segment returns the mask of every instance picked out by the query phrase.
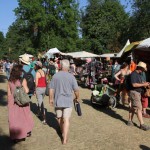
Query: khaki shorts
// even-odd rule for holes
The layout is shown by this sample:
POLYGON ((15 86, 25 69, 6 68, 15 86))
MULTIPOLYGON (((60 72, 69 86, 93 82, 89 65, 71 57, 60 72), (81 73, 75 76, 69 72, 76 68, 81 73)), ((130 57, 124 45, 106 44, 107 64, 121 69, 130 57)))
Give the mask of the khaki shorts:
POLYGON ((141 93, 131 90, 129 96, 130 96, 131 104, 132 104, 132 108, 142 110, 141 96, 141 93))
POLYGON ((65 118, 70 118, 71 116, 72 111, 72 107, 63 108, 61 107, 56 107, 55 110, 57 119, 58 118, 62 118, 60 117, 65 118))

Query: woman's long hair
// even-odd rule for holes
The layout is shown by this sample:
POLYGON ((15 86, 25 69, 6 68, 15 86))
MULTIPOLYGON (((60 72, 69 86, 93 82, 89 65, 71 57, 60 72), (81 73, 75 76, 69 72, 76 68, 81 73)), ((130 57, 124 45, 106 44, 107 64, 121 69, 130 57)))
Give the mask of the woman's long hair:
POLYGON ((129 65, 125 62, 124 62, 121 67, 121 69, 123 69, 127 67, 129 65))
POLYGON ((10 75, 9 81, 14 83, 18 80, 21 80, 22 70, 22 65, 15 65, 12 69, 10 75))

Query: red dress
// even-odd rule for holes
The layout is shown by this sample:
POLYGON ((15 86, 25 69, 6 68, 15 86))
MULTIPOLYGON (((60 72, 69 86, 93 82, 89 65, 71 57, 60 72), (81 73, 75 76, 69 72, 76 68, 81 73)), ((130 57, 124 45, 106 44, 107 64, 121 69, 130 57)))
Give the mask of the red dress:
POLYGON ((15 84, 11 82, 9 82, 10 89, 12 94, 8 97, 8 117, 9 125, 10 137, 12 140, 15 139, 20 139, 25 138, 27 137, 27 133, 31 131, 32 131, 34 124, 30 108, 30 105, 29 105, 22 107, 18 106, 15 102, 14 104, 14 99, 13 95, 15 88, 15 87, 20 85, 20 81, 16 81, 16 83, 15 84))

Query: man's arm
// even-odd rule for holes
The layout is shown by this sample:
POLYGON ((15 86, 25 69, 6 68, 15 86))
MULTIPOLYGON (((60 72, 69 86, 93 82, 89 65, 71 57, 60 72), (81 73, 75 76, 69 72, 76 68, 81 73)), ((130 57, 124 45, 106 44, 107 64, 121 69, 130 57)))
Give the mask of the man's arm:
POLYGON ((78 101, 79 101, 79 90, 75 90, 74 92, 75 96, 75 100, 78 101))
POLYGON ((49 102, 50 106, 53 106, 54 102, 54 89, 49 89, 49 102))
POLYGON ((133 88, 134 87, 138 87, 136 88, 141 87, 146 87, 150 85, 150 83, 148 82, 144 82, 146 83, 132 83, 133 88))

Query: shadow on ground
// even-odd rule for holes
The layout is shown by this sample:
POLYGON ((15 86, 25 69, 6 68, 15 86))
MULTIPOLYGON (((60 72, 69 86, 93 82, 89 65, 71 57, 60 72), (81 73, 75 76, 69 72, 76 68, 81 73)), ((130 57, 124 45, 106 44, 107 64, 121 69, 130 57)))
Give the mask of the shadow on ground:
MULTIPOLYGON (((0 92, 0 105, 2 106, 6 106, 7 104, 7 102, 5 98, 4 98, 7 94, 6 90, 3 90, 3 87, 1 87, 0 92)), ((7 81, 5 80, 6 78, 7 77, 1 74, 0 75, 0 83, 4 83, 7 81)))
MULTIPOLYGON (((58 122, 56 118, 56 115, 55 114, 51 112, 47 112, 47 108, 46 111, 46 116, 47 120, 46 118, 47 122, 47 125, 55 130, 58 135, 60 138, 61 140, 62 138, 62 136, 58 122)), ((37 115, 38 109, 37 104, 31 102, 31 111, 36 115, 37 115)), ((43 120, 39 117, 36 117, 41 121, 43 120)))
POLYGON ((10 136, 4 135, 3 134, 1 128, 0 131, 0 149, 3 150, 16 150, 13 148, 14 144, 9 137, 10 136))
MULTIPOLYGON (((126 124, 127 122, 127 120, 123 119, 123 118, 119 113, 118 115, 114 109, 112 109, 102 106, 98 105, 94 105, 93 108, 97 110, 98 111, 102 112, 112 117, 113 118, 118 119, 126 124)), ((92 107, 92 104, 91 104, 90 100, 84 99, 82 99, 83 103, 84 104, 88 105, 92 107)))
POLYGON ((150 150, 150 147, 143 145, 141 145, 139 146, 141 150, 150 150))

